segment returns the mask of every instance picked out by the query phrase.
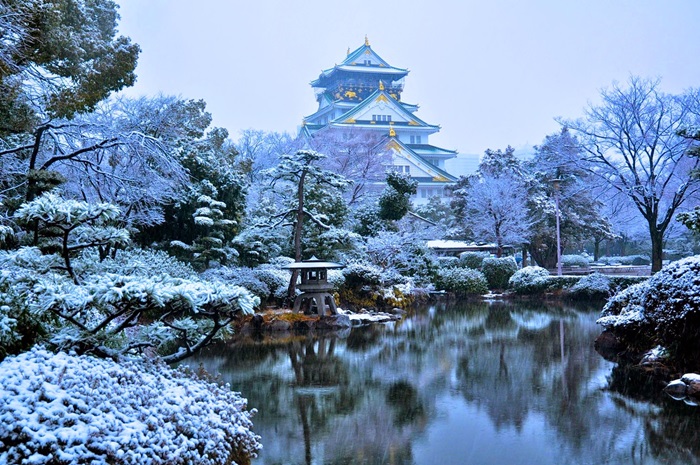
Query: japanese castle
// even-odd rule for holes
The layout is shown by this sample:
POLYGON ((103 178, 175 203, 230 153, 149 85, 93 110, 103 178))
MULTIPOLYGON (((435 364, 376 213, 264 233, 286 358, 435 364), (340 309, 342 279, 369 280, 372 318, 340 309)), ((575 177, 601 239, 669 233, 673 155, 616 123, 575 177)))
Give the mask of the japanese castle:
POLYGON ((323 71, 310 85, 315 89, 319 106, 316 112, 304 118, 301 134, 310 137, 320 129, 357 130, 377 131, 384 135, 382 149, 391 153, 392 169, 409 175, 418 182, 418 190, 412 201, 416 204, 426 203, 430 197, 437 196, 444 199, 446 195, 445 188, 455 182, 457 178, 445 171, 445 160, 456 157, 457 151, 440 148, 429 143, 429 137, 440 130, 439 126, 426 123, 415 115, 419 105, 402 102, 401 97, 405 78, 409 70, 391 66, 371 48, 369 41, 365 37, 365 43, 354 51, 349 50, 343 63, 323 71))

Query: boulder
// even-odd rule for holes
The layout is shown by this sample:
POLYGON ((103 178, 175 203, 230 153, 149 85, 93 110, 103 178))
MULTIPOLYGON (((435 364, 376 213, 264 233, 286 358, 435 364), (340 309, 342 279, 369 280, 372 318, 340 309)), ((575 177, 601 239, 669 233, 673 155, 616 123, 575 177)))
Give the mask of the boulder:
POLYGON ((288 321, 280 320, 274 320, 268 325, 269 330, 274 331, 288 331, 291 329, 291 325, 288 321))
POLYGON ((664 390, 669 396, 677 400, 683 400, 687 395, 687 387, 685 383, 680 380, 674 380, 667 385, 664 390))
POLYGON ((351 327, 351 322, 349 317, 346 315, 337 314, 339 315, 322 316, 316 324, 316 329, 322 330, 327 329, 336 329, 347 328, 351 327))

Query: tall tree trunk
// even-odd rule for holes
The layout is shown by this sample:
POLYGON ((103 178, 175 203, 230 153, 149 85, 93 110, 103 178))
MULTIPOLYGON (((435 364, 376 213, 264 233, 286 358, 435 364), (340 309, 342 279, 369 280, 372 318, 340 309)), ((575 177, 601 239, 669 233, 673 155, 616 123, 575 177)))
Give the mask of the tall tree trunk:
MULTIPOLYGON (((298 185, 297 198, 298 205, 297 206, 296 220, 294 226, 294 235, 293 239, 295 256, 295 261, 300 262, 302 258, 301 238, 303 226, 304 208, 304 184, 307 171, 302 171, 298 185)), ((296 284, 300 271, 296 268, 292 273, 292 274, 288 288, 288 298, 292 303, 296 296, 296 284)))
POLYGON ((650 233, 652 253, 651 256, 651 272, 652 274, 658 271, 662 268, 663 260, 663 231, 659 231, 656 227, 650 225, 650 233))
POLYGON ((594 237, 594 262, 598 261, 600 257, 600 248, 602 240, 602 239, 598 237, 594 237))

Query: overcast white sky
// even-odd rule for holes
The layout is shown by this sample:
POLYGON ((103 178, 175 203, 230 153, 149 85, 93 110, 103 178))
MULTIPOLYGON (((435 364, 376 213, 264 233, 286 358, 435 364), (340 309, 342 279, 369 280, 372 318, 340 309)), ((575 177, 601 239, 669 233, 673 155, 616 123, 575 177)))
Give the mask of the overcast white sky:
POLYGON ((137 71, 138 81, 127 95, 171 94, 205 100, 217 126, 226 127, 234 139, 246 128, 295 133, 303 118, 318 108, 309 84, 321 71, 343 61, 348 47, 353 50, 362 44, 366 34, 374 50, 393 66, 409 69, 402 100, 420 105, 417 116, 429 123, 441 125, 442 131, 431 139, 431 143, 467 154, 481 154, 485 150, 536 145, 559 128, 553 117, 577 118, 588 102, 596 102, 600 89, 634 75, 661 79, 661 89, 673 93, 700 86, 700 0, 437 0, 429 1, 335 2, 328 0, 250 0, 246 2, 218 0, 120 0, 120 31, 142 47, 137 71))

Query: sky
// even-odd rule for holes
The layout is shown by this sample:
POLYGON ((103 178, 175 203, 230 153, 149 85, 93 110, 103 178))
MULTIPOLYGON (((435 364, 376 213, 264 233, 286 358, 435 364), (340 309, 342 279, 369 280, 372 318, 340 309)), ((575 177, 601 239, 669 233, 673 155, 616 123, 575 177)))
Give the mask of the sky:
POLYGON ((416 115, 430 124, 439 124, 442 129, 429 142, 465 154, 482 154, 486 149, 527 148, 541 143, 546 136, 560 130, 555 118, 581 118, 587 105, 598 103, 600 91, 616 82, 624 84, 631 75, 661 79, 661 89, 672 94, 700 85, 700 0, 457 0, 360 2, 251 0, 247 2, 218 0, 117 0, 121 17, 119 31, 141 46, 136 85, 122 93, 132 96, 164 94, 205 100, 216 125, 228 129, 234 141, 243 129, 296 133, 303 119, 318 109, 310 82, 324 70, 344 61, 348 48, 355 51, 367 37, 373 49, 392 66, 409 69, 401 100, 421 105, 416 115))

